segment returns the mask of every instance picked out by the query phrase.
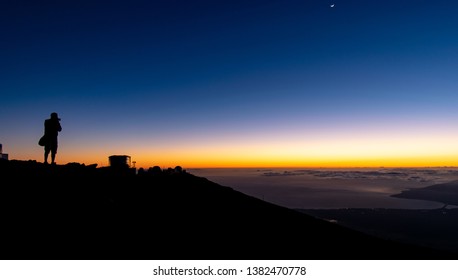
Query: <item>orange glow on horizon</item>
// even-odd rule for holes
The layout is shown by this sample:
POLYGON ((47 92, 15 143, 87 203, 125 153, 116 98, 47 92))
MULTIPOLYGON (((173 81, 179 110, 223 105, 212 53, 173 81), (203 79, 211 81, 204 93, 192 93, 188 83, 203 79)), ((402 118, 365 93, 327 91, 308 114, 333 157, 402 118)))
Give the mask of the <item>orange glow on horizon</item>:
MULTIPOLYGON (((167 142, 152 144, 146 141, 142 142, 137 139, 125 142, 84 145, 68 142, 61 144, 57 156, 57 164, 63 164, 74 162, 104 166, 108 166, 108 156, 119 154, 129 155, 137 168, 146 168, 157 166, 164 168, 179 166, 186 168, 289 168, 332 168, 371 167, 419 167, 458 166, 458 135, 442 135, 436 136, 421 137, 417 135, 402 135, 394 136, 373 135, 362 137, 343 135, 339 137, 328 137, 321 139, 316 139, 301 137, 256 138, 244 139, 233 139, 209 142, 199 141, 177 141, 173 143, 167 142)), ((10 152, 10 159, 27 160, 31 159, 41 162, 43 158, 43 149, 35 148, 32 152, 24 151, 10 152)))
MULTIPOLYGON (((392 156, 384 156, 334 157, 330 156, 316 157, 274 157, 270 158, 254 157, 239 154, 231 156, 223 155, 219 158, 218 154, 195 156, 188 155, 184 156, 165 154, 158 154, 154 155, 146 154, 142 155, 137 153, 133 154, 125 153, 130 155, 137 168, 147 168, 157 166, 164 168, 179 166, 186 168, 297 168, 354 168, 359 167, 363 168, 368 167, 428 167, 451 166, 458 166, 458 153, 452 154, 396 157, 392 156)), ((109 154, 103 156, 85 157, 76 157, 70 154, 58 157, 57 164, 63 164, 74 162, 89 164, 96 164, 100 167, 109 165, 108 158, 109 154)), ((23 157, 9 158, 11 159, 28 160, 31 158, 23 157)), ((41 162, 43 158, 39 157, 32 159, 41 162)))
MULTIPOLYGON (((132 160, 137 168, 146 168, 157 166, 164 168, 179 166, 186 168, 297 168, 333 168, 398 167, 428 167, 451 166, 458 166, 458 153, 453 155, 406 156, 402 157, 388 156, 384 156, 334 157, 330 156, 322 157, 281 157, 279 156, 270 158, 256 157, 252 157, 248 155, 235 154, 231 156, 214 154, 197 156, 193 155, 165 154, 130 154, 132 160)), ((96 163, 100 166, 108 166, 108 154, 106 157, 89 159, 84 157, 79 160, 69 157, 62 157, 58 163, 63 164, 69 162, 78 162, 88 164, 96 163)))

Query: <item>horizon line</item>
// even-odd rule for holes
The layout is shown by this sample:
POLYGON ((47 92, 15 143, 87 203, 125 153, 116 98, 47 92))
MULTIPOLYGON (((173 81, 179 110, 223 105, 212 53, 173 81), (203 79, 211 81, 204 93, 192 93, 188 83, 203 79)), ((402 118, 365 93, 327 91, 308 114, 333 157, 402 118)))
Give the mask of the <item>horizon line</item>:
MULTIPOLYGON (((401 169, 424 168, 458 168, 458 165, 427 165, 397 166, 392 166, 390 165, 386 166, 382 165, 378 166, 308 166, 304 165, 286 166, 195 166, 185 167, 179 164, 175 164, 177 165, 167 167, 159 165, 153 165, 146 167, 141 166, 132 168, 140 169, 143 168, 143 169, 158 166, 162 169, 172 168, 178 166, 187 169, 282 169, 280 168, 289 169, 353 169, 373 169, 377 168, 384 169, 393 169, 397 168, 401 169)), ((97 163, 92 163, 88 164, 80 162, 74 161, 70 161, 61 164, 57 163, 57 165, 64 165, 72 163, 76 163, 84 165, 95 165, 98 167, 109 167, 109 165, 101 165, 97 163)), ((7 161, 33 161, 39 163, 43 163, 37 160, 31 159, 26 160, 20 159, 7 159, 7 161)))

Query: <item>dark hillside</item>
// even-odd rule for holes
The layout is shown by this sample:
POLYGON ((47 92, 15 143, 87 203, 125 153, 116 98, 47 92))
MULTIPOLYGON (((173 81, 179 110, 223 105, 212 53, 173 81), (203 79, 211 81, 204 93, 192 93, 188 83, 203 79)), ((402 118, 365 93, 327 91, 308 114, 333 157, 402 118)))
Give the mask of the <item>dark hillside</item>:
POLYGON ((317 219, 299 212, 265 202, 185 172, 164 172, 136 175, 130 172, 77 164, 50 166, 30 161, 0 161, 0 176, 2 180, 0 191, 0 202, 2 214, 1 233, 3 242, 0 254, 0 259, 453 259, 458 256, 443 252, 386 241, 317 219))
POLYGON ((427 247, 450 251, 458 254, 458 208, 449 209, 445 208, 435 209, 392 209, 374 208, 370 209, 364 208, 347 208, 343 209, 298 209, 298 211, 326 220, 331 220, 337 224, 376 236, 387 239, 395 240, 406 243, 419 245, 427 247))

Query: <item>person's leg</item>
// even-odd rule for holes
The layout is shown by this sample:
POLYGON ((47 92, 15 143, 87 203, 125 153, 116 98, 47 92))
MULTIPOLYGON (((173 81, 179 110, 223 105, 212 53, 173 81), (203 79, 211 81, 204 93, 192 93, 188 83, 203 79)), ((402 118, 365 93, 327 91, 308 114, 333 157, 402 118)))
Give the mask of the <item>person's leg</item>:
POLYGON ((51 164, 55 164, 55 160, 56 154, 57 153, 53 152, 51 154, 51 164))
POLYGON ((50 148, 46 146, 45 145, 44 154, 44 163, 47 164, 48 162, 48 157, 50 152, 50 148))
POLYGON ((57 152, 57 141, 54 143, 53 144, 51 150, 51 164, 55 164, 55 160, 57 152))

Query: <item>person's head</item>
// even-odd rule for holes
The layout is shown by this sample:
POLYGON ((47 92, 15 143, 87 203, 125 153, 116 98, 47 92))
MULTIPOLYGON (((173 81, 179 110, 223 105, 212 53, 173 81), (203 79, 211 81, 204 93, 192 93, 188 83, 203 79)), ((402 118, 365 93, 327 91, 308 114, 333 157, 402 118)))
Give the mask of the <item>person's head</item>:
POLYGON ((51 119, 58 120, 60 121, 60 118, 58 118, 58 114, 56 112, 52 112, 54 113, 51 113, 51 119))

